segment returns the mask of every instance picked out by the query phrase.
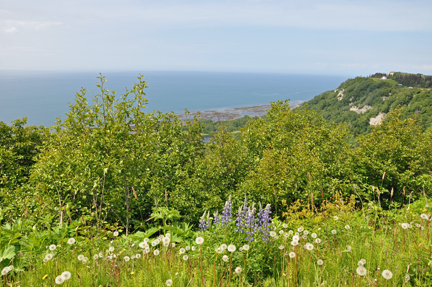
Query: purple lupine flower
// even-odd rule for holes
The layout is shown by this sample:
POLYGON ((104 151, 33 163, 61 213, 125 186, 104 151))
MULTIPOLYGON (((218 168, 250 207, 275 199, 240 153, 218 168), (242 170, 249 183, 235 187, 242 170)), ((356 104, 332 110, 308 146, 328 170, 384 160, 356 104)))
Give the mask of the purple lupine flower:
POLYGON ((213 214, 214 216, 213 222, 215 225, 219 223, 219 218, 218 211, 217 211, 213 214))
POLYGON ((205 219, 206 211, 205 211, 199 222, 199 227, 201 230, 201 232, 206 231, 207 231, 208 225, 205 219))
POLYGON ((254 240, 254 238, 253 237, 256 232, 258 228, 257 222, 257 218, 255 216, 255 211, 254 203, 253 203, 251 208, 249 208, 249 210, 245 218, 245 225, 247 237, 245 238, 250 242, 254 240))
POLYGON ((260 203, 260 211, 259 215, 260 225, 260 230, 262 233, 262 238, 264 242, 267 242, 269 239, 269 234, 271 218, 271 206, 272 205, 268 204, 267 205, 263 211, 260 203))
POLYGON ((243 207, 239 207, 238 214, 237 212, 236 224, 237 228, 236 232, 238 232, 243 233, 246 219, 248 212, 249 208, 248 207, 247 197, 245 195, 245 199, 243 207))
POLYGON ((221 220, 222 226, 228 227, 230 222, 232 221, 232 207, 231 196, 230 196, 228 201, 226 201, 224 208, 222 212, 221 220))

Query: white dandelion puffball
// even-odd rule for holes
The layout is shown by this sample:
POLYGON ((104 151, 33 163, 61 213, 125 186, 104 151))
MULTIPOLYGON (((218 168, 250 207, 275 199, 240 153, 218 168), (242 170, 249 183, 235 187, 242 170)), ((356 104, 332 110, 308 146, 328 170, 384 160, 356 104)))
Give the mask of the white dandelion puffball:
POLYGON ((120 232, 116 231, 112 234, 116 237, 120 234, 118 233, 120 232))
POLYGON ((215 249, 215 252, 219 254, 223 252, 223 249, 220 247, 219 247, 215 249))
POLYGON ((188 259, 188 255, 184 255, 183 258, 184 261, 187 261, 188 259))
POLYGON ((334 218, 333 216, 334 220, 338 220, 339 219, 338 216, 334 216, 334 218))
POLYGON ((146 243, 150 242, 149 241, 149 238, 145 238, 144 241, 146 243))
POLYGON ((180 248, 179 253, 182 254, 186 252, 185 248, 180 248))
POLYGON ((198 244, 199 245, 203 244, 204 240, 204 238, 202 237, 197 237, 195 241, 197 245, 198 244))
POLYGON ((289 236, 289 234, 285 232, 284 235, 285 238, 288 238, 289 236))
POLYGON ((427 220, 429 219, 428 215, 425 214, 421 214, 421 218, 427 220))
POLYGON ((170 238, 171 234, 169 233, 168 233, 164 236, 170 238))
POLYGON ((363 266, 364 265, 362 261, 359 261, 357 265, 359 266, 363 266))
POLYGON ((239 247, 239 251, 243 251, 243 247, 239 247))
POLYGON ((285 222, 282 226, 282 227, 286 229, 288 226, 285 222))
POLYGON ((296 236, 293 236, 292 240, 295 241, 299 241, 299 239, 300 239, 298 235, 294 235, 296 236))
POLYGON ((270 235, 271 237, 275 237, 277 235, 276 232, 272 231, 270 231, 270 235))
POLYGON ((160 251, 156 249, 157 250, 154 250, 153 254, 156 256, 158 256, 160 252, 160 251))
POLYGON ((303 234, 306 235, 310 234, 309 233, 309 231, 308 230, 304 230, 303 234))
POLYGON ((249 244, 248 246, 247 244, 243 246, 243 250, 248 251, 250 247, 249 248, 249 244))
POLYGON ((73 238, 69 238, 71 239, 68 239, 67 243, 71 245, 75 243, 77 241, 73 238))
POLYGON ((235 270, 236 273, 239 274, 242 272, 242 268, 240 267, 236 267, 235 270))
POLYGON ((289 255, 290 258, 294 258, 296 255, 296 253, 294 252, 290 252, 289 255))
POLYGON ((103 252, 101 252, 97 255, 99 255, 99 258, 103 258, 104 255, 103 252))
POLYGON ((294 233, 293 230, 289 230, 288 234, 292 235, 294 233))
POLYGON ((163 244, 166 245, 164 244, 169 244, 170 242, 170 238, 168 237, 164 237, 162 240, 163 244))
POLYGON ((81 254, 82 255, 78 255, 78 260, 83 261, 85 258, 85 256, 81 254))
POLYGON ((110 251, 108 252, 113 252, 115 250, 113 246, 112 246, 111 247, 110 246, 108 250, 110 251))
POLYGON ((69 271, 65 271, 60 275, 62 276, 64 280, 69 280, 71 277, 71 273, 69 271))
POLYGON ((291 243, 292 246, 297 246, 298 245, 298 241, 293 240, 291 243))
POLYGON ((332 230, 331 232, 334 236, 337 232, 336 230, 332 230))
POLYGON ((155 240, 150 244, 154 247, 159 243, 158 240, 155 240))
POLYGON ((408 224, 408 228, 412 229, 410 228, 412 228, 412 224, 408 224))
POLYGON ((158 236, 158 239, 161 240, 164 238, 164 234, 163 236, 162 234, 158 236))
POLYGON ((356 269, 357 274, 361 276, 365 276, 367 273, 367 269, 365 268, 366 267, 360 266, 356 269))
POLYGON ((316 237, 317 239, 317 234, 315 233, 313 233, 312 232, 311 237, 315 239, 316 237))
POLYGON ((281 250, 282 250, 286 247, 284 245, 280 245, 279 248, 281 250))
POLYGON ((382 276, 386 279, 388 280, 392 278, 393 275, 391 271, 387 270, 385 270, 382 272, 382 276))
POLYGON ((99 258, 98 254, 96 254, 93 256, 94 260, 97 260, 99 258))
POLYGON ((346 224, 345 229, 349 230, 351 228, 349 227, 351 226, 347 225, 346 224))
POLYGON ((304 239, 307 239, 307 235, 302 235, 303 240, 304 239))
POLYGON ((194 251, 196 250, 196 247, 194 246, 192 246, 191 250, 194 251))
POLYGON ((324 262, 323 261, 323 260, 319 259, 317 262, 317 264, 321 266, 321 264, 322 266, 324 262))
POLYGON ((53 255, 51 254, 46 254, 45 258, 46 258, 47 261, 51 260, 53 257, 53 255))
POLYGON ((143 249, 147 247, 145 246, 148 246, 146 242, 141 242, 140 244, 139 242, 139 247, 143 249))
POLYGON ((62 284, 64 281, 63 277, 60 275, 55 278, 55 283, 58 284, 62 284))
POLYGON ((236 250, 236 246, 231 244, 232 245, 229 245, 227 249, 228 249, 228 251, 232 253, 233 252, 236 250))
POLYGON ((226 255, 225 254, 222 258, 222 259, 224 262, 228 262, 229 261, 229 257, 226 255))
POLYGON ((8 274, 9 270, 6 266, 5 268, 2 269, 1 274, 3 276, 8 274))
POLYGON ((366 260, 365 259, 361 259, 360 262, 362 262, 363 265, 366 264, 366 260))
POLYGON ((404 279, 407 283, 410 279, 410 275, 406 274, 404 278, 404 279))
POLYGON ((173 283, 171 279, 169 279, 166 281, 166 285, 168 286, 172 286, 173 283))
POLYGON ((310 251, 314 249, 314 248, 313 244, 309 243, 306 244, 306 249, 310 251))
POLYGON ((227 245, 226 244, 222 244, 221 247, 224 251, 225 250, 227 249, 227 245))
POLYGON ((147 254, 150 253, 150 249, 151 248, 147 247, 143 250, 143 254, 147 254))
POLYGON ((49 248, 52 252, 53 251, 56 249, 56 245, 53 244, 49 246, 49 248))
POLYGON ((280 230, 279 233, 281 235, 285 232, 282 230, 280 230))
POLYGON ((298 237, 300 236, 299 232, 295 232, 295 236, 299 236, 298 237))
POLYGON ((175 243, 171 243, 171 247, 173 248, 177 245, 175 243))
POLYGON ((136 259, 140 259, 141 258, 141 254, 137 254, 135 255, 136 259))
POLYGON ((403 229, 407 229, 409 225, 407 224, 409 223, 402 223, 401 226, 403 229))
POLYGON ((298 230, 297 228, 298 232, 302 232, 304 229, 304 227, 300 226, 302 227, 299 227, 298 230))
POLYGON ((352 247, 348 245, 347 247, 347 251, 351 251, 352 249, 352 247))
POLYGON ((125 262, 129 262, 130 261, 130 257, 128 256, 126 256, 123 258, 125 262))
POLYGON ((43 260, 44 263, 48 262, 48 260, 49 259, 45 258, 43 260))

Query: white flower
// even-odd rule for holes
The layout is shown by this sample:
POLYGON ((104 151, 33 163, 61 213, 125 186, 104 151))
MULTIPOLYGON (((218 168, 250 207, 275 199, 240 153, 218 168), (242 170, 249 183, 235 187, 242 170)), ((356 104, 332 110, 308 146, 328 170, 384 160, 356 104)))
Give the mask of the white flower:
POLYGON ((367 269, 365 267, 361 266, 359 266, 356 270, 357 274, 359 274, 361 276, 365 276, 367 272, 367 269))
POLYGON ((2 269, 1 274, 3 276, 8 274, 9 270, 6 266, 5 268, 2 269))
POLYGON ((202 237, 197 237, 195 241, 197 245, 198 244, 199 245, 203 244, 204 240, 204 238, 202 237))
POLYGON ((294 252, 290 252, 289 255, 290 258, 294 258, 296 255, 296 253, 294 252))
POLYGON ((169 233, 168 233, 164 236, 170 238, 171 234, 169 233))
POLYGON ((299 227, 298 230, 297 228, 298 232, 302 232, 304 229, 304 227, 300 226, 302 227, 299 227))
POLYGON ((299 241, 299 236, 298 235, 294 235, 292 239, 294 241, 299 241))
POLYGON ((348 245, 347 247, 347 251, 351 251, 352 249, 352 247, 348 245))
POLYGON ((196 250, 196 247, 194 246, 192 246, 191 250, 194 251, 196 250))
POLYGON ((93 256, 94 260, 97 260, 99 258, 98 254, 96 254, 93 256))
POLYGON ((334 220, 338 220, 339 219, 338 216, 334 216, 334 218, 333 216, 334 220))
POLYGON ((185 248, 188 252, 190 250, 190 246, 186 246, 185 248))
POLYGON ((116 231, 112 234, 116 237, 120 234, 118 233, 120 232, 116 231))
POLYGON ((66 242, 71 245, 75 243, 75 239, 73 238, 71 238, 66 242))
POLYGON ((48 260, 49 259, 45 258, 43 260, 44 263, 48 262, 48 260))
POLYGON ((346 224, 345 229, 349 230, 351 228, 349 227, 351 226, 347 225, 346 224))
POLYGON ((144 241, 146 243, 150 242, 149 241, 149 238, 145 238, 144 241))
POLYGON ((285 222, 282 226, 282 227, 286 229, 288 226, 285 222))
POLYGON ((336 230, 332 230, 331 233, 335 235, 337 232, 336 230))
POLYGON ((289 233, 284 232, 286 233, 284 233, 284 238, 288 238, 289 237, 289 233))
POLYGON ((410 277, 407 273, 404 278, 404 279, 406 282, 410 280, 410 277))
POLYGON ((407 229, 409 225, 407 224, 409 223, 402 223, 401 226, 403 229, 407 229))
POLYGON ((363 266, 364 265, 362 261, 359 261, 358 264, 358 266, 363 266))
POLYGON ((279 233, 281 235, 285 232, 282 230, 280 230, 279 233))
POLYGON ((365 259, 361 259, 360 261, 363 265, 366 264, 366 260, 365 259))
POLYGON ((188 259, 188 255, 184 255, 183 258, 184 261, 187 261, 188 259))
POLYGON ((412 224, 408 224, 408 228, 412 229, 410 228, 412 228, 412 224))
POLYGON ((317 262, 318 265, 323 265, 323 260, 319 259, 317 262))
POLYGON ((386 279, 388 280, 392 278, 393 275, 391 271, 387 270, 385 270, 382 272, 382 276, 386 279))
POLYGON ((312 232, 311 237, 315 239, 316 237, 317 239, 317 234, 315 233, 313 233, 312 232))
POLYGON ((290 231, 288 232, 291 236, 293 234, 293 230, 289 230, 290 231))
POLYGON ((221 247, 224 251, 225 250, 227 249, 227 245, 226 244, 222 244, 221 247))
POLYGON ((151 251, 149 247, 147 247, 143 250, 143 254, 147 254, 151 252, 149 251, 151 251))
POLYGON ((276 232, 272 231, 270 231, 270 235, 271 237, 275 237, 277 235, 276 232))
POLYGON ((104 255, 103 252, 101 252, 98 254, 99 258, 103 258, 104 255))
POLYGON ((294 235, 299 237, 300 236, 299 232, 296 232, 294 235))
POLYGON ((48 261, 52 259, 53 257, 53 255, 51 254, 46 254, 45 259, 48 261))
POLYGON ((421 218, 427 220, 429 219, 428 215, 425 214, 421 214, 421 218))
POLYGON ((239 274, 242 272, 242 268, 240 267, 236 267, 235 270, 236 273, 239 274))
POLYGON ((284 245, 280 245, 279 248, 281 250, 282 250, 286 247, 284 245))
POLYGON ((64 271, 61 275, 65 281, 66 280, 67 280, 71 278, 71 273, 68 271, 64 271))
POLYGON ((56 249, 56 245, 53 244, 49 246, 49 248, 52 252, 53 251, 56 249))
POLYGON ((232 253, 233 252, 236 250, 236 246, 231 244, 231 245, 228 246, 228 251, 232 253))
POLYGON ((171 279, 169 279, 166 281, 166 285, 168 286, 172 286, 173 283, 171 279))
POLYGON ((154 248, 159 242, 158 240, 154 240, 151 244, 154 248))
POLYGON ((112 252, 116 249, 112 246, 110 246, 108 250, 110 251, 108 252, 112 252))
POLYGON ((304 235, 308 235, 309 233, 308 229, 307 231, 306 229, 303 233, 304 235))
POLYGON ((63 277, 60 275, 55 278, 55 283, 58 284, 62 284, 64 281, 63 277))
POLYGON ((177 245, 175 243, 171 243, 171 247, 173 248, 177 245))
POLYGON ((123 258, 125 262, 126 262, 130 261, 130 257, 126 256, 123 258))
POLYGON ((78 255, 78 260, 83 261, 85 258, 85 256, 81 254, 82 255, 78 255))
POLYGON ((140 244, 139 242, 139 247, 143 249, 148 246, 146 242, 141 242, 140 244))
POLYGON ((154 250, 153 254, 156 256, 158 256, 160 252, 158 251, 160 250, 155 249, 157 250, 154 250))
POLYGON ((162 241, 164 245, 168 245, 170 242, 170 238, 168 237, 164 237, 162 240, 162 241))
POLYGON ((312 251, 314 248, 313 244, 309 243, 306 244, 306 249, 310 251, 312 251))
POLYGON ((243 247, 239 247, 239 251, 243 251, 243 247))
POLYGON ((243 250, 246 251, 248 251, 250 247, 249 248, 249 244, 248 246, 247 244, 243 246, 243 250))
POLYGON ((292 246, 297 246, 298 245, 298 241, 293 240, 291 243, 292 246))
POLYGON ((141 258, 141 254, 136 254, 135 257, 137 259, 141 258))
POLYGON ((226 255, 225 254, 222 258, 222 259, 224 262, 228 262, 229 261, 229 257, 226 255))
POLYGON ((183 248, 180 248, 179 253, 182 254, 186 252, 187 251, 183 248))
POLYGON ((216 253, 220 254, 221 252, 222 254, 223 250, 221 247, 219 247, 215 249, 216 253))
POLYGON ((307 239, 307 235, 302 235, 303 240, 304 239, 307 239))

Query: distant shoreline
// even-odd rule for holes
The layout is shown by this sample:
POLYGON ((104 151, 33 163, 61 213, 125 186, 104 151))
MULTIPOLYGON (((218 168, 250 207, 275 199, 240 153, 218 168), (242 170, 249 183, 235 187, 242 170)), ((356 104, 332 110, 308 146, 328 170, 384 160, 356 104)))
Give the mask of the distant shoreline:
MULTIPOLYGON (((191 119, 199 113, 200 115, 200 119, 203 120, 221 121, 232 120, 244 117, 245 116, 252 116, 252 117, 265 115, 272 105, 257 105, 253 106, 234 108, 227 108, 210 110, 202 111, 191 112, 191 113, 187 115, 183 114, 177 114, 183 121, 187 119, 191 119)), ((298 101, 290 103, 290 107, 293 109, 301 105, 305 101, 298 101)))

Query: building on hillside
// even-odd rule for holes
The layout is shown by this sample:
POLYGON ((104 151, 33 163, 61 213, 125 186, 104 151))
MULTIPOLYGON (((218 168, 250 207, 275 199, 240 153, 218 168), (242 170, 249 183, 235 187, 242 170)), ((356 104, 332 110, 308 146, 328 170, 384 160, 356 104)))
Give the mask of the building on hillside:
POLYGON ((404 86, 401 84, 396 85, 399 87, 400 87, 404 86))
POLYGON ((394 72, 391 72, 387 75, 390 76, 394 76, 394 72))
POLYGON ((384 76, 380 79, 385 80, 388 78, 385 76, 384 76))

